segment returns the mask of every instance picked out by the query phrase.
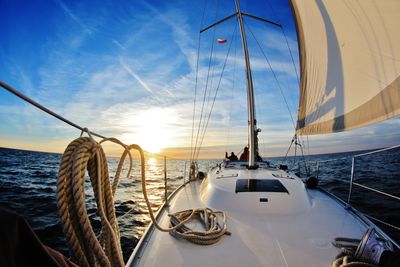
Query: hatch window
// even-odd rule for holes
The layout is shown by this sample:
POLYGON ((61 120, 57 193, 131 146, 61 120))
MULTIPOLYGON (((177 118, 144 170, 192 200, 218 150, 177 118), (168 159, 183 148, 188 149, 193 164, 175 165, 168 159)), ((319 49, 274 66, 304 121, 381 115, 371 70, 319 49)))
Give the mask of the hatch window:
POLYGON ((236 186, 235 193, 246 192, 280 192, 289 194, 288 190, 287 190, 279 180, 271 179, 238 179, 236 182, 236 186))

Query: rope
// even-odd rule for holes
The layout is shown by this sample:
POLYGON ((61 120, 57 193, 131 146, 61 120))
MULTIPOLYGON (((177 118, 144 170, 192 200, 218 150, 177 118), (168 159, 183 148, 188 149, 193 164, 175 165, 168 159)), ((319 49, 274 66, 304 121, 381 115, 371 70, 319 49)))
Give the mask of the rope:
POLYGON ((364 262, 355 261, 358 260, 353 257, 345 255, 336 259, 332 264, 332 267, 377 267, 377 265, 364 262))
POLYGON ((223 235, 230 235, 231 233, 227 231, 226 222, 226 217, 224 212, 220 211, 214 211, 208 208, 201 208, 199 209, 191 209, 182 211, 169 215, 171 218, 170 222, 172 227, 176 227, 174 230, 170 231, 170 234, 175 237, 184 239, 190 242, 201 245, 209 245, 213 244, 217 242, 221 239, 223 235), (194 231, 181 223, 184 221, 189 222, 187 221, 196 219, 202 222, 204 227, 207 230, 204 232, 198 231, 194 231), (223 220, 222 227, 218 221, 218 215, 222 216, 223 220), (182 225, 179 227, 175 226, 182 225))
MULTIPOLYGON (((226 55, 225 58, 223 66, 219 79, 218 84, 215 91, 213 100, 207 118, 205 125, 203 125, 203 127, 202 131, 200 135, 200 142, 199 146, 197 150, 197 153, 195 157, 197 159, 199 155, 200 150, 206 133, 211 116, 218 92, 219 91, 222 80, 223 75, 225 70, 227 61, 230 54, 230 52, 232 45, 233 42, 230 42, 228 50, 226 55)), ((237 29, 237 22, 235 25, 234 31, 232 34, 231 40, 233 40, 235 34, 237 29)))
POLYGON ((179 236, 184 229, 188 229, 184 224, 196 216, 202 211, 204 215, 199 217, 210 218, 205 221, 205 225, 211 225, 206 232, 190 232, 191 238, 186 238, 197 244, 212 244, 216 242, 225 234, 230 234, 227 230, 225 213, 220 211, 213 211, 207 208, 191 210, 190 215, 182 221, 175 223, 180 218, 179 213, 172 215, 173 227, 165 229, 159 226, 154 216, 147 196, 145 174, 144 151, 137 145, 127 146, 115 138, 107 138, 71 122, 34 101, 0 80, 0 86, 40 109, 74 127, 88 133, 89 137, 80 137, 71 142, 65 150, 61 162, 57 182, 57 203, 64 232, 67 238, 71 251, 80 266, 124 266, 120 241, 119 229, 116 218, 113 198, 118 184, 122 166, 127 154, 130 156, 129 178, 132 166, 131 148, 140 151, 142 171, 142 185, 144 197, 153 223, 161 231, 170 232, 176 230, 179 236), (101 245, 94 232, 87 214, 84 189, 85 169, 87 169, 90 177, 102 226, 100 238, 103 244, 101 245), (117 143, 126 148, 119 162, 116 174, 111 187, 106 156, 100 144, 107 141, 117 143), (221 228, 218 222, 218 215, 222 215, 224 223, 221 228), (93 139, 92 135, 104 138, 98 143, 93 139))
MULTIPOLYGON (((185 210, 169 215, 171 218, 171 227, 167 228, 164 228, 159 225, 154 215, 147 193, 145 171, 145 164, 144 153, 140 146, 136 145, 130 145, 127 150, 134 149, 139 151, 141 163, 142 189, 143 194, 152 222, 157 229, 163 232, 168 232, 173 236, 185 239, 196 244, 207 245, 213 244, 219 241, 223 235, 231 235, 227 230, 226 217, 225 213, 221 211, 214 211, 208 208, 201 208, 185 210), (193 231, 184 225, 193 219, 201 217, 203 221, 203 223, 206 227, 206 232, 193 231), (222 227, 218 220, 218 216, 222 216, 223 221, 222 227)), ((125 151, 120 160, 124 160, 127 151, 125 151)))
POLYGON ((208 208, 195 209, 182 211, 171 215, 171 228, 162 228, 155 219, 147 194, 146 185, 144 152, 141 147, 135 144, 128 146, 114 138, 106 138, 97 143, 92 137, 88 129, 83 128, 83 132, 87 132, 89 137, 80 137, 71 142, 66 149, 61 160, 57 183, 57 203, 63 228, 73 255, 80 266, 124 266, 118 224, 116 218, 113 198, 118 184, 123 163, 128 154, 130 158, 129 177, 132 166, 132 158, 130 150, 134 149, 139 151, 141 163, 142 187, 144 198, 152 221, 156 228, 164 232, 169 232, 175 236, 180 237, 195 243, 205 245, 212 244, 220 240, 224 234, 230 234, 227 230, 225 213, 221 211, 214 211, 208 208), (95 235, 88 216, 85 203, 84 181, 86 168, 87 169, 93 189, 102 227, 101 228, 100 242, 95 235), (114 180, 111 186, 106 156, 100 144, 106 141, 110 141, 119 144, 125 149, 120 159, 114 180), (207 230, 203 232, 193 231, 183 225, 195 218, 201 218, 207 230), (223 219, 222 227, 219 221, 219 216, 223 219))
MULTIPOLYGON (((68 241, 71 250, 76 260, 80 266, 124 266, 120 241, 119 231, 115 213, 113 197, 119 178, 120 170, 118 171, 112 187, 111 187, 106 157, 100 144, 95 141, 91 136, 88 130, 89 137, 81 137, 76 139, 69 144, 64 153, 61 161, 57 184, 57 205, 60 213, 62 225, 68 241), (97 238, 92 227, 86 210, 84 189, 85 169, 87 169, 92 185, 101 222, 101 235, 102 245, 97 238)), ((100 142, 110 141, 122 144, 114 138, 104 139, 100 142)))

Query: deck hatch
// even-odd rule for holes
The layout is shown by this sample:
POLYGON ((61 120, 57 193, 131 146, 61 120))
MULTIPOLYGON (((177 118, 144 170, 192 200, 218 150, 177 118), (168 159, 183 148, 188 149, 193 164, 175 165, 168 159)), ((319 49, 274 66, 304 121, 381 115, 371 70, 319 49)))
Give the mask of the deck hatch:
POLYGON ((235 193, 244 192, 274 192, 289 193, 288 191, 279 180, 271 179, 238 179, 236 182, 236 186, 235 193))

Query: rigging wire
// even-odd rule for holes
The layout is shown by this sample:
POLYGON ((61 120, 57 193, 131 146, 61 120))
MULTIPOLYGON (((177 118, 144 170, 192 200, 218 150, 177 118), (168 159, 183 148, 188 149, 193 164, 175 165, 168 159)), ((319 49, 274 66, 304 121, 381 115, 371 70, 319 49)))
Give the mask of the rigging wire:
MULTIPOLYGON (((292 123, 295 131, 296 131, 296 125, 288 103, 281 86, 279 81, 269 61, 258 40, 249 26, 246 28, 248 28, 254 39, 258 45, 268 64, 271 70, 278 85, 278 87, 283 98, 291 118, 292 123)), ((305 157, 303 149, 304 143, 304 139, 299 137, 295 134, 295 157, 297 156, 297 148, 296 146, 299 145, 301 149, 302 158, 303 158, 307 175, 309 174, 308 171, 307 161, 305 157), (300 143, 297 141, 299 139, 300 143)), ((292 53, 287 39, 285 33, 282 28, 282 32, 285 38, 288 49, 289 49, 293 65, 296 73, 297 81, 300 85, 299 79, 295 65, 292 53)), ((285 160, 291 147, 293 142, 293 138, 292 141, 286 154, 285 156, 285 160)))
MULTIPOLYGON (((286 32, 285 31, 284 27, 281 27, 282 34, 284 37, 286 45, 289 51, 290 56, 292 63, 296 76, 297 82, 300 88, 300 83, 299 72, 296 66, 294 58, 292 49, 290 47, 286 32)), ((264 2, 266 2, 276 19, 277 18, 278 18, 277 12, 275 10, 273 5, 268 0, 264 2)), ((308 155, 310 154, 309 147, 309 140, 307 135, 307 151, 308 155)), ((299 137, 304 146, 304 140, 301 136, 299 137)), ((295 107, 294 101, 292 98, 293 106, 295 107)), ((287 151, 285 159, 288 153, 287 151)), ((290 144, 289 151, 291 146, 290 144)))
MULTIPOLYGON (((201 109, 199 122, 197 132, 195 144, 194 149, 194 155, 195 155, 199 153, 196 153, 199 148, 198 148, 200 132, 201 126, 202 126, 204 109, 205 101, 207 94, 208 87, 209 81, 210 66, 211 66, 213 52, 214 50, 214 45, 216 30, 214 27, 213 34, 211 48, 209 61, 208 64, 209 65, 208 70, 206 82, 206 85, 204 91, 203 100, 201 109)), ((218 10, 218 6, 217 8, 216 15, 215 15, 217 18, 218 10)), ((196 157, 194 156, 193 159, 193 161, 196 157)))
MULTIPOLYGON (((108 140, 109 138, 95 132, 89 130, 85 127, 80 126, 77 124, 69 120, 49 109, 32 99, 22 93, 9 85, 2 81, 0 81, 0 86, 11 93, 15 95, 26 102, 32 105, 59 120, 81 131, 82 132, 86 132, 91 135, 94 136, 98 137, 105 140, 108 140)), ((148 151, 142 150, 146 153, 155 155, 164 156, 171 159, 177 159, 165 155, 154 153, 148 151)))
MULTIPOLYGON (((294 59, 292 50, 291 49, 288 41, 287 36, 285 32, 283 26, 281 29, 283 35, 285 39, 286 44, 289 51, 289 52, 296 76, 297 82, 300 89, 300 82, 299 73, 296 66, 294 59)), ((310 154, 309 149, 309 140, 307 135, 307 151, 308 155, 310 154)), ((300 142, 301 142, 303 146, 305 146, 305 142, 301 135, 300 137, 299 135, 300 142)), ((302 153, 306 168, 307 171, 307 162, 305 158, 302 149, 302 153)), ((275 11, 272 8, 273 12, 275 11)))
MULTIPOLYGON (((194 91, 195 94, 193 102, 193 111, 192 124, 191 143, 191 153, 190 160, 192 160, 194 155, 193 149, 194 135, 195 118, 196 112, 196 104, 197 94, 198 80, 199 66, 200 56, 199 58, 200 53, 201 43, 201 34, 199 29, 198 42, 197 56, 196 67, 195 86, 194 91)), ((200 29, 203 28, 205 14, 207 3, 205 0, 202 17, 200 25, 200 29)))
POLYGON ((282 87, 280 83, 274 70, 273 69, 271 64, 265 53, 260 44, 258 40, 255 36, 253 32, 250 27, 246 25, 253 37, 259 47, 261 52, 266 60, 273 75, 275 80, 276 80, 278 87, 283 98, 289 113, 294 129, 296 129, 295 123, 289 106, 286 98, 283 92, 282 87))
MULTIPOLYGON (((301 144, 300 144, 302 156, 304 162, 307 175, 309 175, 309 167, 311 166, 308 166, 309 163, 306 158, 304 154, 303 148, 303 146, 305 150, 305 146, 306 148, 305 142, 303 138, 298 137, 299 141, 300 139, 301 144)), ((308 154, 309 156, 309 146, 308 137, 307 135, 307 140, 308 154)), ((307 154, 307 151, 306 152, 307 154)))
MULTIPOLYGON (((220 76, 218 83, 211 106, 207 119, 206 123, 201 136, 200 146, 197 153, 197 158, 200 151, 200 148, 203 142, 209 122, 213 109, 216 99, 221 83, 222 79, 225 69, 226 65, 230 52, 232 45, 233 42, 230 42, 229 47, 227 52, 222 70, 220 76)), ((232 35, 232 39, 233 41, 233 37, 236 33, 237 28, 237 24, 236 22, 234 31, 232 35)))
MULTIPOLYGON (((236 75, 236 69, 237 59, 236 61, 237 55, 237 45, 236 41, 237 35, 235 35, 233 40, 231 41, 234 42, 234 59, 233 74, 232 81, 231 96, 231 100, 235 99, 234 98, 235 85, 236 75)), ((228 149, 228 145, 230 140, 230 119, 232 115, 232 105, 233 101, 230 101, 229 106, 228 128, 228 131, 226 141, 225 151, 229 150, 228 149)))
MULTIPOLYGON (((0 86, 11 93, 41 110, 58 119, 68 124, 73 127, 78 129, 82 131, 86 131, 86 128, 80 126, 61 116, 47 108, 30 98, 20 92, 2 81, 0 81, 0 86)), ((104 136, 91 131, 87 133, 89 133, 92 135, 96 136, 103 139, 107 139, 104 136)))
POLYGON ((291 141, 290 145, 286 153, 283 161, 285 161, 288 155, 288 153, 289 153, 292 146, 294 142, 295 138, 295 136, 294 136, 291 141))
POLYGON ((303 148, 304 144, 304 141, 303 139, 300 139, 300 143, 301 141, 303 144, 299 143, 298 145, 300 146, 301 153, 304 164, 305 172, 306 170, 306 175, 309 176, 310 174, 310 170, 307 159, 306 159, 303 148))
POLYGON ((290 48, 289 42, 288 41, 287 36, 285 32, 283 27, 282 26, 281 30, 283 34, 283 35, 285 38, 286 44, 289 50, 289 52, 291 59, 295 72, 297 81, 299 86, 300 86, 300 80, 299 75, 294 59, 293 54, 290 48))
MULTIPOLYGON (((287 46, 291 59, 294 71, 295 72, 298 84, 300 84, 296 65, 294 61, 294 57, 291 49, 285 32, 283 27, 284 23, 279 23, 282 25, 281 30, 282 33, 285 39, 285 42, 287 46)), ((276 21, 282 21, 278 18, 280 17, 276 11, 275 10, 273 5, 272 5, 269 0, 265 1, 267 6, 269 6, 265 9, 269 9, 272 10, 273 16, 276 21)), ((294 99, 292 94, 289 94, 291 101, 292 107, 294 107, 294 110, 297 110, 298 103, 296 103, 294 99)), ((266 24, 265 27, 267 28, 266 24)))
MULTIPOLYGON (((300 85, 299 73, 297 70, 296 63, 295 65, 293 54, 291 49, 290 48, 286 33, 285 34, 284 27, 281 27, 281 30, 285 38, 286 43, 287 47, 288 47, 292 62, 295 72, 298 83, 300 85)), ((273 14, 274 15, 276 20, 279 21, 278 17, 278 13, 275 11, 274 6, 270 3, 271 2, 267 0, 265 1, 269 7, 270 11, 271 9, 273 14)), ((284 24, 282 23, 281 23, 282 25, 284 24)))

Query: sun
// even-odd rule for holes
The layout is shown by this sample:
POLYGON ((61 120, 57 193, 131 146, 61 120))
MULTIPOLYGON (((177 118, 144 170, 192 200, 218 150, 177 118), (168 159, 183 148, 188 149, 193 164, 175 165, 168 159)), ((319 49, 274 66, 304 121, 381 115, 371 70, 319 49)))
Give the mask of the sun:
POLYGON ((175 112, 173 110, 160 108, 152 108, 150 109, 141 111, 131 117, 129 125, 134 130, 127 135, 124 139, 129 138, 130 141, 139 145, 146 151, 152 153, 159 153, 162 149, 170 146, 173 144, 174 136, 173 132, 177 130, 169 125, 173 125, 176 118, 175 112))
POLYGON ((164 143, 159 141, 153 141, 153 140, 157 140, 156 137, 155 135, 151 141, 150 139, 149 141, 149 137, 147 137, 143 140, 138 143, 143 145, 140 146, 146 151, 152 153, 160 153, 161 149, 165 147, 164 143))

